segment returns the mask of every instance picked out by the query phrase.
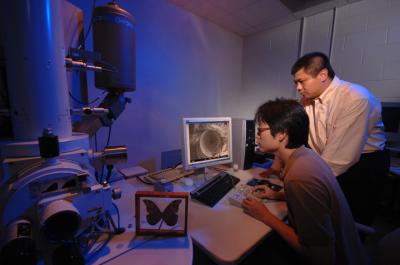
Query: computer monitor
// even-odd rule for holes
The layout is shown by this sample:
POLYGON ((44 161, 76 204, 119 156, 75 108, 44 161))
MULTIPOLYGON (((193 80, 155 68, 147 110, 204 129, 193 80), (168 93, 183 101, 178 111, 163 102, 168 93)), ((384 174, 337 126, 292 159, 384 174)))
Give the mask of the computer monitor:
POLYGON ((394 153, 400 151, 400 102, 382 102, 382 118, 384 125, 387 142, 386 140, 386 148, 395 151, 394 153))
POLYGON ((400 133, 400 103, 398 102, 383 102, 382 105, 382 118, 384 125, 385 131, 388 132, 396 133, 400 133))
POLYGON ((201 169, 210 166, 219 164, 232 163, 232 121, 230 117, 197 117, 195 118, 183 118, 183 149, 182 153, 183 159, 183 164, 185 169, 201 169))

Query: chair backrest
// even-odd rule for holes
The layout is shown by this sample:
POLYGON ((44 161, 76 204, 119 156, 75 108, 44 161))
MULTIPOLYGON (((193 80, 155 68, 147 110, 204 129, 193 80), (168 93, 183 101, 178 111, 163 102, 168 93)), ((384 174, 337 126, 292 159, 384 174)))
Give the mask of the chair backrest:
POLYGON ((376 232, 375 228, 362 224, 355 222, 356 229, 359 231, 357 232, 367 235, 375 234, 376 232))
POLYGON ((398 228, 386 234, 378 243, 377 260, 377 264, 380 265, 399 265, 400 263, 400 228, 398 228))
POLYGON ((173 168, 182 163, 182 160, 181 149, 175 149, 177 150, 172 150, 161 152, 161 169, 173 168))

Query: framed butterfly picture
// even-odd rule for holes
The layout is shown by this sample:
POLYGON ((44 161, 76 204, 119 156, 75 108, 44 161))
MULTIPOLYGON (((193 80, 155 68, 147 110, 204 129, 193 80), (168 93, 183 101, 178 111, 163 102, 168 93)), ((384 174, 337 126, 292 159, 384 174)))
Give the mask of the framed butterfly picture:
POLYGON ((135 210, 136 234, 141 235, 155 235, 184 236, 187 234, 188 204, 188 192, 169 192, 147 191, 138 191, 135 195, 135 210))

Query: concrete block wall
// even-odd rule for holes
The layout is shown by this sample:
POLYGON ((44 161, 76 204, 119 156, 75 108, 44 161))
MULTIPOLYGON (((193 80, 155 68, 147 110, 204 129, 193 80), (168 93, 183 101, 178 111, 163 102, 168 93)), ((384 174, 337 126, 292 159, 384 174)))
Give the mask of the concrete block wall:
POLYGON ((310 17, 305 17, 303 24, 303 30, 301 48, 301 54, 303 54, 318 50, 319 51, 329 55, 330 51, 332 32, 333 20, 334 10, 328 10, 330 11, 323 12, 310 17))
POLYGON ((331 55, 332 64, 338 76, 342 79, 361 84, 368 88, 383 102, 400 102, 400 0, 363 0, 313 15, 297 21, 246 38, 244 42, 243 63, 243 77, 241 111, 242 115, 250 115, 250 110, 261 102, 278 97, 289 97, 294 98, 298 96, 292 85, 292 77, 290 73, 290 68, 299 55, 313 51, 320 51, 331 55), (291 36, 284 39, 287 43, 282 43, 282 37, 288 34, 291 36), (280 43, 271 47, 271 43, 280 43), (279 78, 279 82, 275 81, 279 78))
POLYGON ((400 102, 400 1, 396 0, 365 0, 338 8, 336 13, 332 51, 332 62, 338 75, 342 78, 365 85, 378 97, 384 102, 400 102))
POLYGON ((272 29, 245 39, 243 51, 243 83, 240 98, 239 113, 238 117, 249 118, 253 117, 257 107, 266 101, 279 97, 291 98, 295 96, 295 92, 290 72, 291 65, 298 55, 299 32, 301 24, 299 20, 291 23, 272 29))

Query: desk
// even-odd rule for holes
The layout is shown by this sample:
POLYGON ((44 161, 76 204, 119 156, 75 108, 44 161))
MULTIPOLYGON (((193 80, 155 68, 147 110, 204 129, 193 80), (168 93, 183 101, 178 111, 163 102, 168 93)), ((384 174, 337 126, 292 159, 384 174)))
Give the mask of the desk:
MULTIPOLYGON (((117 265, 134 264, 157 265, 191 265, 193 257, 192 241, 190 236, 182 237, 167 237, 137 236, 135 232, 134 205, 134 193, 143 186, 137 185, 137 180, 121 180, 116 182, 112 183, 112 187, 118 187, 122 189, 122 196, 119 200, 115 200, 116 205, 118 206, 121 217, 121 226, 127 229, 124 233, 113 237, 102 250, 91 258, 87 264, 98 264, 117 265)), ((112 219, 117 220, 115 213, 112 219)), ((146 189, 152 189, 146 185, 146 189)))
MULTIPOLYGON (((191 240, 217 263, 222 264, 237 264, 271 232, 270 228, 264 224, 244 213, 242 209, 230 204, 226 196, 212 208, 193 200, 189 200, 189 231, 190 237, 182 238, 173 238, 169 241, 154 240, 156 243, 150 241, 139 247, 118 257, 107 264, 128 264, 134 260, 143 260, 142 264, 192 264, 192 249, 191 240)), ((130 231, 116 237, 110 245, 109 252, 116 256, 137 244, 147 239, 134 237, 133 213, 134 193, 138 190, 151 190, 152 186, 146 185, 135 179, 117 181, 112 185, 123 188, 123 197, 116 201, 124 218, 120 224, 124 227, 131 227, 130 231)), ((287 215, 286 202, 272 202, 265 204, 273 214, 282 219, 287 215)), ((241 182, 236 185, 240 185, 258 174, 262 169, 243 170, 236 171, 228 170, 227 172, 240 178, 241 182)), ((188 187, 176 182, 174 186, 175 191, 185 191, 189 192, 196 187, 188 187)), ((105 261, 103 257, 97 260, 95 264, 101 264, 105 261)), ((192 177, 198 183, 202 177, 192 177)))
MULTIPOLYGON (((239 262, 271 232, 271 228, 243 212, 241 208, 231 205, 225 197, 212 208, 202 204, 193 200, 189 201, 189 232, 195 244, 199 246, 204 251, 218 264, 235 264, 239 262)), ((266 204, 269 210, 280 219, 286 218, 287 213, 286 202, 272 202, 266 204)), ((227 172, 238 177, 242 180, 237 185, 245 182, 258 174, 263 169, 252 169, 244 171, 229 171, 227 172)))

